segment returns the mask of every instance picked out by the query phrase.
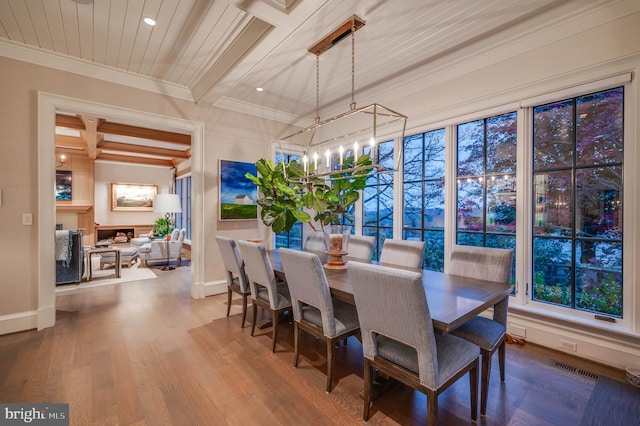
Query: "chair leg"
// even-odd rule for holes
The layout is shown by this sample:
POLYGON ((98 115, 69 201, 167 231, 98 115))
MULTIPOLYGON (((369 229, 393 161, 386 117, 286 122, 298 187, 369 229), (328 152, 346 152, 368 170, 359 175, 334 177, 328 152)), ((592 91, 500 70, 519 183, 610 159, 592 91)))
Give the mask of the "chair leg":
POLYGON ((370 365, 370 361, 366 358, 364 360, 364 397, 363 420, 368 422, 370 409, 371 402, 371 398, 373 382, 373 370, 370 365))
POLYGON ((427 403, 428 407, 427 408, 428 412, 427 425, 432 426, 436 426, 438 418, 438 395, 433 391, 427 391, 427 403))
POLYGON ((245 320, 246 320, 247 308, 247 302, 248 296, 247 294, 243 294, 242 317, 241 328, 244 328, 245 320))
POLYGON ((273 338, 272 347, 272 352, 275 353, 275 349, 278 335, 279 316, 278 312, 274 310, 273 312, 272 310, 272 317, 273 329, 272 334, 273 338))
POLYGON ((297 322, 294 321, 294 368, 298 368, 299 358, 299 345, 300 329, 297 322))
POLYGON ((229 287, 228 289, 227 300, 227 309, 226 316, 229 317, 232 300, 232 291, 229 287))
POLYGON ((482 416, 486 415, 487 402, 489 382, 491 369, 491 352, 481 348, 482 367, 481 376, 481 407, 480 411, 482 416))
POLYGON ((253 314, 253 319, 251 333, 252 338, 254 335, 257 319, 257 305, 254 300, 252 304, 253 310, 252 308, 253 314))
POLYGON ((498 349, 499 362, 500 376, 502 382, 506 381, 505 380, 505 368, 506 346, 506 340, 507 339, 503 340, 498 349))
POLYGON ((476 359, 474 367, 469 371, 470 397, 471 417, 474 422, 477 420, 478 404, 478 360, 476 359))
POLYGON ((332 389, 332 382, 333 364, 334 346, 334 342, 331 338, 326 342, 327 350, 327 378, 326 393, 330 393, 332 389))

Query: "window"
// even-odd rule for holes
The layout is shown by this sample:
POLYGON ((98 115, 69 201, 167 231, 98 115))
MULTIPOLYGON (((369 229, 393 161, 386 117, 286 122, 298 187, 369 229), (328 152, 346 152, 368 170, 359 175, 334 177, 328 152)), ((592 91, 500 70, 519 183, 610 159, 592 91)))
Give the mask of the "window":
POLYGON ((516 111, 501 115, 457 125, 457 227, 456 238, 457 244, 464 245, 506 248, 514 251, 512 279, 515 283, 516 211, 516 180, 517 116, 516 111))
POLYGON ((175 217, 176 225, 177 228, 186 228, 185 239, 191 240, 191 176, 186 176, 176 179, 176 184, 175 191, 179 196, 181 200, 182 213, 177 213, 175 217))
POLYGON ((445 129, 439 129, 429 132, 411 136, 405 138, 403 156, 404 161, 403 190, 404 196, 403 209, 403 239, 410 240, 425 240, 424 269, 444 271, 444 247, 445 187, 444 181, 445 171, 445 129))
POLYGON ((622 318, 622 224, 623 118, 624 88, 620 87, 533 108, 533 213, 534 217, 533 238, 533 300, 622 318))
MULTIPOLYGON (((378 260, 382 245, 385 239, 393 237, 393 215, 394 209, 393 200, 394 196, 393 185, 393 179, 394 173, 382 173, 372 175, 367 178, 367 185, 363 192, 363 219, 362 234, 366 236, 374 236, 373 259, 378 260)), ((393 150, 394 146, 393 141, 389 141, 378 144, 375 150, 375 155, 378 163, 390 169, 394 168, 393 150)), ((371 147, 367 145, 364 149, 364 153, 370 154, 371 147)))
MULTIPOLYGON (((275 245, 276 249, 281 247, 298 249, 302 249, 303 236, 302 233, 302 222, 296 222, 291 230, 287 232, 282 232, 275 235, 275 245)), ((300 162, 300 157, 296 155, 277 152, 276 155, 276 165, 282 161, 296 161, 300 162)))

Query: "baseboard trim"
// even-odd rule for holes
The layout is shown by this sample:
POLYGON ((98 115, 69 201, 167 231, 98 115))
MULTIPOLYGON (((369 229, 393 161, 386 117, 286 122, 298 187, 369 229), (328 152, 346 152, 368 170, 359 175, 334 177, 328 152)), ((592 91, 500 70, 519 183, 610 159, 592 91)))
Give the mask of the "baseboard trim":
POLYGON ((216 280, 218 281, 209 282, 205 284, 204 289, 204 293, 205 297, 226 293, 227 291, 227 285, 226 280, 216 280))
POLYGON ((622 369, 630 365, 636 365, 640 356, 640 346, 636 339, 631 339, 618 333, 601 330, 597 332, 592 329, 582 328, 578 325, 563 324, 552 318, 542 318, 538 316, 533 316, 521 311, 515 312, 510 309, 508 319, 508 332, 529 342, 610 366, 622 369))
POLYGON ((38 328, 39 324, 38 315, 38 311, 26 311, 24 312, 0 316, 0 335, 14 333, 38 328))

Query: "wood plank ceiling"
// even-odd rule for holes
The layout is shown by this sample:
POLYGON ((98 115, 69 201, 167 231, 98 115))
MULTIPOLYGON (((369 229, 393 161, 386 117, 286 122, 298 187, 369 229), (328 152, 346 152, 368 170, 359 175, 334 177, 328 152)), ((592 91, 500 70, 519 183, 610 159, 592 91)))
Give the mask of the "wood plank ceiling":
MULTIPOLYGON (((491 49, 522 39, 533 40, 532 34, 542 35, 535 43, 546 43, 549 26, 571 22, 571 18, 600 8, 600 16, 606 16, 615 0, 401 0, 86 0, 0 0, 0 55, 100 78, 140 89, 169 94, 206 106, 225 108, 279 121, 287 125, 305 127, 313 123, 316 116, 316 57, 307 50, 354 14, 367 24, 357 32, 355 55, 355 92, 357 100, 364 105, 375 102, 403 109, 393 103, 399 96, 411 94, 417 83, 423 89, 446 80, 452 69, 469 58, 480 58, 491 49), (154 18, 157 24, 151 27, 143 22, 144 17, 154 18)), ((351 44, 343 42, 322 55, 319 82, 321 116, 330 117, 349 107, 351 91, 351 44)), ((107 138, 109 134, 100 118, 96 122, 96 141, 86 142, 89 155, 106 158, 113 149, 122 148, 118 143, 133 144, 107 138)), ((82 119, 82 110, 77 118, 85 124, 84 132, 91 133, 89 122, 82 119)), ((176 146, 164 148, 179 150, 176 146)))

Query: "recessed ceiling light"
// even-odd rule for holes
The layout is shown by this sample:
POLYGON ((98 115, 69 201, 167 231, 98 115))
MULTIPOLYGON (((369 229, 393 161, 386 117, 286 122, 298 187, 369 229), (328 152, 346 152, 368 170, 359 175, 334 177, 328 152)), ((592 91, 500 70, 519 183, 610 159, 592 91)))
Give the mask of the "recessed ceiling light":
POLYGON ((144 20, 145 23, 151 26, 155 26, 156 25, 156 21, 154 19, 147 17, 145 17, 144 20))
POLYGON ((265 90, 261 87, 257 87, 256 90, 256 91, 261 92, 265 90))

